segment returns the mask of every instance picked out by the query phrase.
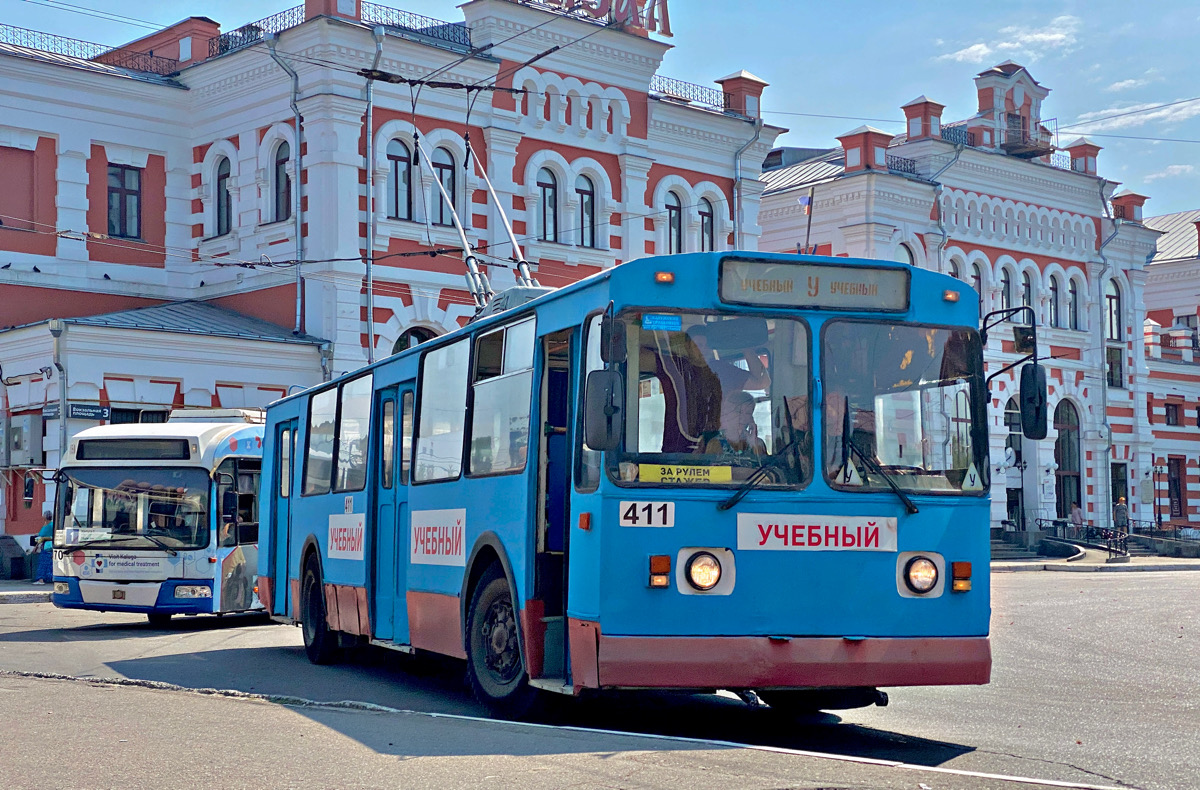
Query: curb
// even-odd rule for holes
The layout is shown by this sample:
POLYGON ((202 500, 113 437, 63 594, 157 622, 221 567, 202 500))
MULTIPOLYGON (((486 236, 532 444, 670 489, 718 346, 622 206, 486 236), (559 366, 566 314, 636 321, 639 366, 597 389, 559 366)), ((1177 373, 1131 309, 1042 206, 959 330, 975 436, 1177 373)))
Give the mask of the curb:
POLYGON ((40 603, 48 603, 52 600, 50 591, 43 592, 37 591, 30 591, 28 592, 0 592, 0 604, 17 604, 40 603))
POLYGON ((990 569, 993 574, 1002 573, 1039 571, 1062 572, 1104 572, 1113 573, 1181 571, 1200 571, 1200 563, 1163 565, 1101 564, 1031 563, 1018 564, 1014 563, 1006 566, 991 565, 990 569))

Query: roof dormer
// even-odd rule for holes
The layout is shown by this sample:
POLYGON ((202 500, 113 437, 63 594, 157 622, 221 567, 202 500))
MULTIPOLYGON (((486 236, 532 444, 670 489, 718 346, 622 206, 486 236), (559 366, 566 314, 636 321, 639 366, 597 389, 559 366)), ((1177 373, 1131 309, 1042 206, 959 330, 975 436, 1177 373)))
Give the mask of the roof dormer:
POLYGON ((907 141, 912 141, 933 138, 940 138, 941 130, 941 118, 944 110, 944 106, 922 95, 900 107, 906 115, 907 141))
POLYGON ((863 126, 837 137, 844 150, 846 173, 868 170, 878 170, 887 171, 887 150, 893 138, 891 134, 870 126, 863 126))

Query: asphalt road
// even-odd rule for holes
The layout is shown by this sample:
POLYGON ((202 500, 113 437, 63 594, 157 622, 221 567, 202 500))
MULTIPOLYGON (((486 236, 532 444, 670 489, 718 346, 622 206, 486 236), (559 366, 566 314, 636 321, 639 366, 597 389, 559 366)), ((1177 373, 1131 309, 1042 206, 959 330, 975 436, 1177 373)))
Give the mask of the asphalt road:
POLYGON ((6 723, 0 751, 5 787, 158 787, 193 781, 207 786, 356 787, 407 786, 451 787, 502 784, 513 787, 823 787, 988 788, 1020 785, 959 772, 1021 776, 1098 786, 1180 789, 1200 787, 1200 573, 1072 574, 1028 573, 993 577, 993 683, 986 687, 890 689, 891 706, 796 720, 722 696, 628 694, 554 704, 536 727, 416 714, 484 715, 464 687, 461 664, 370 650, 337 667, 314 667, 305 660, 298 630, 257 620, 184 619, 167 631, 152 630, 141 617, 64 611, 45 605, 0 605, 0 670, 55 674, 77 678, 124 678, 332 702, 354 699, 418 714, 288 705, 186 692, 0 675, 0 701, 6 723), (789 751, 732 749, 710 741, 728 741, 904 764, 900 767, 812 758, 789 751), (569 727, 692 737, 697 743, 581 731, 569 727), (68 761, 46 760, 45 739, 57 739, 68 761), (94 769, 90 778, 67 771, 81 765, 94 769))

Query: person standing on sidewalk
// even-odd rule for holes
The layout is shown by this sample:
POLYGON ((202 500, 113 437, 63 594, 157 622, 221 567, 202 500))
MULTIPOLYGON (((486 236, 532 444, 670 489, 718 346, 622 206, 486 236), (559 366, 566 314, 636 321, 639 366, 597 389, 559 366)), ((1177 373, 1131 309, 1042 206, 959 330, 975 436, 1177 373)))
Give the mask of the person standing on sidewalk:
POLYGON ((1072 505, 1069 518, 1076 537, 1082 536, 1083 522, 1084 524, 1083 512, 1077 500, 1072 505))
POLYGON ((1118 498, 1117 502, 1114 506, 1114 527, 1119 532, 1128 533, 1128 527, 1129 523, 1128 516, 1128 507, 1124 496, 1118 498))
POLYGON ((52 563, 53 514, 50 510, 43 513, 44 523, 35 539, 38 556, 34 584, 45 584, 51 581, 53 572, 52 563))

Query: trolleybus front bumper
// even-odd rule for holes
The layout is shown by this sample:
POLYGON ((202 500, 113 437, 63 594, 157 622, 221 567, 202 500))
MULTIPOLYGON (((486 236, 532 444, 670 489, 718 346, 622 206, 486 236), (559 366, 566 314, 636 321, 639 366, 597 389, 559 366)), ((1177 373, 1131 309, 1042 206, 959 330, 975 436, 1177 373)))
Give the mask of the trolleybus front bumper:
POLYGON ((159 582, 107 582, 85 581, 86 589, 76 577, 54 577, 55 587, 50 600, 57 608, 123 612, 143 614, 156 613, 178 615, 208 614, 213 612, 213 599, 210 592, 209 597, 177 598, 175 590, 180 586, 212 586, 205 580, 183 579, 169 579, 159 582), (123 592, 122 598, 113 598, 113 590, 123 592), (62 584, 67 585, 67 592, 56 592, 62 584))
MULTIPOLYGON (((576 647, 590 641, 572 633, 572 658, 576 687, 639 688, 752 689, 984 684, 990 681, 991 658, 989 637, 847 638, 766 637, 638 637, 595 635, 596 661, 592 667, 576 647)), ((584 624, 575 621, 572 631, 584 624)))

